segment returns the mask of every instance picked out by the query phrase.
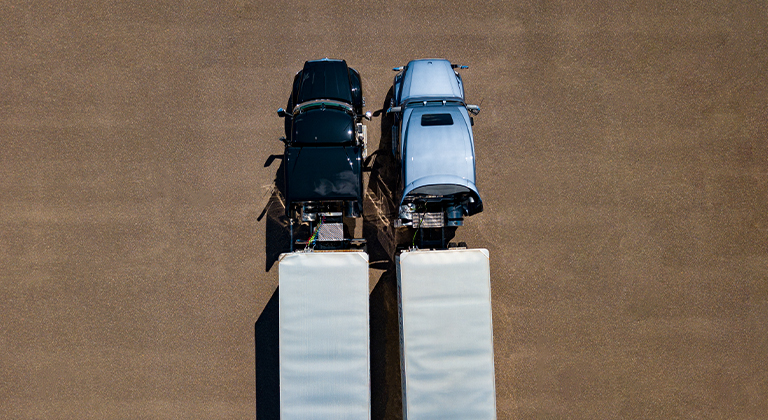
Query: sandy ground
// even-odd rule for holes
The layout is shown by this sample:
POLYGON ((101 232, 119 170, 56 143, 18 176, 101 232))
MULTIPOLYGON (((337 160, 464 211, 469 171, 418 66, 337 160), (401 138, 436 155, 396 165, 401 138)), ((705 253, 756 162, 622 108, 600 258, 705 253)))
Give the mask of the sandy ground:
MULTIPOLYGON (((288 98, 292 76, 307 58, 344 58, 362 74, 368 111, 382 109, 394 74, 390 69, 420 57, 445 57, 471 68, 463 72, 469 101, 483 106, 475 124, 479 184, 486 208, 457 231, 456 239, 491 251, 498 418, 757 419, 768 414, 768 59, 768 5, 759 1, 669 2, 467 2, 435 1, 391 2, 315 1, 272 3, 242 1, 170 1, 0 2, 0 417, 11 419, 275 419, 279 409, 276 393, 277 256, 287 244, 275 182, 281 161, 264 166, 270 155, 281 153, 282 122, 274 113, 288 98)), ((386 212, 391 162, 383 153, 372 161, 362 230, 371 242, 372 419, 401 419, 396 300, 389 248, 393 235, 379 217, 386 212)), ((372 148, 388 143, 386 119, 379 115, 369 123, 372 148)))

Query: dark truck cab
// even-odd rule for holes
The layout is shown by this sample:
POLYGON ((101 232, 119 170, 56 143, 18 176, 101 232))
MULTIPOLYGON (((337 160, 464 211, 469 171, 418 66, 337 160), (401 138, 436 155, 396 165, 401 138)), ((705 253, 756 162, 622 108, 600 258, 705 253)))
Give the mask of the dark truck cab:
POLYGON ((305 62, 303 69, 296 74, 287 110, 278 109, 278 115, 285 118, 286 135, 284 152, 286 215, 290 219, 291 239, 292 244, 338 248, 363 243, 359 240, 345 238, 343 231, 343 217, 360 218, 363 202, 362 166, 366 153, 366 128, 360 121, 371 116, 362 114, 364 103, 359 73, 341 60, 322 59, 305 62), (295 225, 308 224, 310 238, 293 241, 293 230, 295 225))

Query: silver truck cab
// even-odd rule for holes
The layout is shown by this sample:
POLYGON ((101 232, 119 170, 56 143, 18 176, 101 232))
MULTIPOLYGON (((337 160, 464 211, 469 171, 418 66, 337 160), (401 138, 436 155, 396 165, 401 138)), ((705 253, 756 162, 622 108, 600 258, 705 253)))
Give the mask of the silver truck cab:
POLYGON ((464 98, 464 87, 460 74, 454 69, 467 67, 453 64, 443 59, 421 59, 411 61, 406 66, 392 69, 399 72, 394 78, 392 105, 388 112, 394 116, 392 135, 393 152, 401 167, 401 189, 398 218, 394 221, 395 227, 434 228, 462 226, 464 217, 483 211, 483 206, 476 184, 474 140, 472 130, 473 116, 479 114, 479 106, 467 105, 464 98))

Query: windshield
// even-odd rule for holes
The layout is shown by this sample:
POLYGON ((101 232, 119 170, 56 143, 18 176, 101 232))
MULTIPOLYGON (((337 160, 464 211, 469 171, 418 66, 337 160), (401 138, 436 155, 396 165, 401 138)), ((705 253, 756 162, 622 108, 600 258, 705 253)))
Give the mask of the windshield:
POLYGON ((404 106, 411 107, 418 107, 423 106, 427 107, 442 106, 458 106, 463 107, 464 103, 459 101, 445 100, 418 100, 416 101, 410 101, 404 106))
POLYGON ((354 115, 353 109, 350 105, 343 103, 333 101, 323 100, 317 100, 313 101, 302 103, 295 107, 293 111, 294 115, 304 112, 317 109, 333 109, 347 112, 351 115, 354 115))

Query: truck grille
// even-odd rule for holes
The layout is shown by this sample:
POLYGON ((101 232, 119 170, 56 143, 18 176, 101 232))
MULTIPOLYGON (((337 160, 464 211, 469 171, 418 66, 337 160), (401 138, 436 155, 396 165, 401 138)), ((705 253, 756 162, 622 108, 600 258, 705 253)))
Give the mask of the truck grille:
POLYGON ((441 213, 413 213, 413 227, 416 228, 420 227, 423 228, 439 228, 444 226, 444 213, 440 212, 441 213))
POLYGON ((319 228, 317 240, 320 241, 343 241, 343 223, 324 223, 319 228))

